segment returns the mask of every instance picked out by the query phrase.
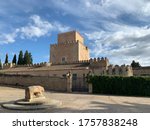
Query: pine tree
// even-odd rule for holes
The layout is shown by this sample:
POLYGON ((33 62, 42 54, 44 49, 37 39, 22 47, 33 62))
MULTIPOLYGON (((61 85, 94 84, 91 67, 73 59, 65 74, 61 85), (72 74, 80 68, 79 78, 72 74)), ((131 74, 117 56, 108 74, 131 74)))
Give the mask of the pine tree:
POLYGON ((17 63, 16 54, 15 54, 13 58, 12 63, 16 63, 15 64, 17 63))
POLYGON ((131 64, 131 65, 133 68, 140 67, 141 67, 140 63, 139 62, 135 62, 134 59, 131 64))
POLYGON ((5 60, 5 64, 9 63, 8 62, 8 54, 6 54, 5 60))
POLYGON ((19 52, 18 61, 18 65, 23 65, 24 63, 23 53, 22 50, 19 52))
POLYGON ((0 58, 0 69, 2 69, 2 63, 0 58))
POLYGON ((30 64, 30 59, 28 51, 26 50, 25 54, 24 55, 24 59, 23 62, 24 60, 24 64, 30 64))
POLYGON ((32 55, 33 54, 29 53, 29 64, 33 64, 33 60, 32 55))

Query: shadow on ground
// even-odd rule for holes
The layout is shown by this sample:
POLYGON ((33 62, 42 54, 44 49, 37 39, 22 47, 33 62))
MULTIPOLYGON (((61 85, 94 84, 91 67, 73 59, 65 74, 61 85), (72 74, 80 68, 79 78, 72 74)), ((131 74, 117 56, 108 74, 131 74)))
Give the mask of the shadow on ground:
POLYGON ((124 102, 125 105, 115 104, 110 104, 101 102, 97 102, 93 101, 94 102, 91 102, 92 107, 89 109, 84 109, 80 110, 78 109, 62 108, 55 108, 55 110, 51 112, 64 112, 69 113, 67 112, 80 113, 149 113, 150 111, 150 105, 147 104, 133 103, 124 102))
MULTIPOLYGON (((59 106, 61 107, 56 107, 50 108, 43 110, 38 110, 22 111, 14 110, 10 110, 3 108, 0 106, 0 113, 150 113, 150 105, 148 104, 139 103, 135 103, 123 102, 123 104, 112 104, 100 102, 99 102, 94 101, 90 102, 90 108, 86 109, 82 108, 83 109, 75 109, 67 107, 66 108, 59 106)), ((9 102, 1 102, 0 105, 2 105, 4 103, 12 103, 13 101, 9 102)))

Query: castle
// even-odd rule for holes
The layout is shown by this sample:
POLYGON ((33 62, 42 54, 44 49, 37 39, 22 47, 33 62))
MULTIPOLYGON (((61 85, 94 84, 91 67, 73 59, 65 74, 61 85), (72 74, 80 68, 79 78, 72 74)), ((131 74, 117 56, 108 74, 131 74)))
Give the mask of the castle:
POLYGON ((12 85, 19 86, 17 85, 23 86, 40 85, 44 86, 45 89, 54 91, 69 92, 87 92, 92 93, 92 87, 90 83, 89 85, 87 81, 88 79, 88 75, 114 76, 133 76, 133 71, 131 66, 127 65, 112 65, 109 63, 109 59, 107 57, 95 58, 90 58, 89 51, 88 47, 84 45, 84 39, 79 33, 75 31, 70 31, 72 32, 69 32, 58 34, 58 39, 56 44, 51 44, 50 47, 50 56, 49 63, 42 63, 27 65, 16 65, 11 63, 3 65, 3 69, 0 70, 0 84, 12 85))
POLYGON ((89 53, 89 49, 84 43, 84 39, 79 33, 75 31, 70 31, 72 32, 67 32, 58 34, 57 44, 51 44, 50 47, 50 59, 49 63, 43 63, 31 65, 21 66, 19 66, 12 64, 3 65, 3 70, 0 71, 9 74, 24 74, 33 75, 44 76, 65 77, 67 72, 71 72, 73 76, 73 78, 78 78, 76 77, 84 78, 89 72, 94 75, 98 75, 117 76, 133 76, 133 75, 132 67, 128 65, 117 66, 119 65, 110 65, 109 62, 108 58, 104 57, 91 59, 89 53))
POLYGON ((51 43, 50 50, 50 63, 54 64, 65 63, 72 63, 76 61, 84 61, 89 60, 90 56, 89 55, 89 51, 88 47, 84 45, 84 39, 79 33, 75 31, 70 31, 72 32, 69 32, 58 34, 58 37, 57 44, 53 44, 53 46, 51 43))
MULTIPOLYGON (((89 48, 88 47, 84 45, 84 39, 81 35, 81 34, 75 31, 70 31, 72 32, 67 32, 58 34, 57 43, 58 44, 51 44, 50 47, 50 62, 52 65, 56 65, 75 64, 83 64, 81 65, 86 66, 87 70, 92 72, 93 74, 98 75, 107 75, 126 76, 132 76, 133 74, 132 69, 130 66, 126 66, 124 65, 120 66, 116 65, 117 66, 109 65, 109 61, 106 57, 90 59, 89 50, 89 48)), ((85 74, 85 70, 84 69, 83 75, 85 74)), ((76 75, 75 73, 74 75, 76 75)))

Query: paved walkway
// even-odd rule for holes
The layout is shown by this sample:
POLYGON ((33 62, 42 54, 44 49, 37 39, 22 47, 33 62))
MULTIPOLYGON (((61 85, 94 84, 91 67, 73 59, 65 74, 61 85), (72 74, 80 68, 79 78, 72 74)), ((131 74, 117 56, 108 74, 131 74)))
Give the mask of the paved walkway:
MULTIPOLYGON (((49 112, 51 113, 56 112, 58 113, 63 112, 67 113, 74 112, 82 113, 80 112, 89 113, 135 113, 144 113, 142 112, 149 113, 150 111, 150 98, 136 97, 115 96, 99 95, 81 94, 77 94, 73 93, 73 94, 64 93, 46 92, 45 95, 48 100, 53 99, 58 100, 62 103, 60 105, 54 108, 44 110, 28 111, 21 111, 9 110, 5 109, 0 106, 0 113, 9 112, 49 112)), ((0 86, 0 104, 8 102, 13 101, 24 98, 24 90, 22 89, 0 86)))

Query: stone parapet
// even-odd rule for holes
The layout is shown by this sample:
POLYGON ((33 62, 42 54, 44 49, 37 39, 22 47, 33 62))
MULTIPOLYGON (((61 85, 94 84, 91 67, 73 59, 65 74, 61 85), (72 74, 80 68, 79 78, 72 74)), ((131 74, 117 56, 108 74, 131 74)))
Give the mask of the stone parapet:
POLYGON ((122 66, 117 65, 113 66, 114 65, 109 65, 107 71, 107 75, 111 75, 109 76, 113 75, 118 76, 133 76, 133 71, 131 66, 127 65, 120 65, 122 66))
POLYGON ((92 59, 92 57, 89 61, 90 63, 90 67, 93 68, 99 68, 106 67, 106 69, 109 65, 109 61, 108 58, 104 57, 106 58, 101 57, 103 58, 98 58, 100 57, 96 58, 92 59))
POLYGON ((13 63, 11 63, 3 64, 3 69, 7 69, 15 67, 15 68, 18 67, 44 67, 48 66, 46 67, 51 66, 51 63, 43 62, 40 63, 32 64, 21 65, 17 65, 13 63))

